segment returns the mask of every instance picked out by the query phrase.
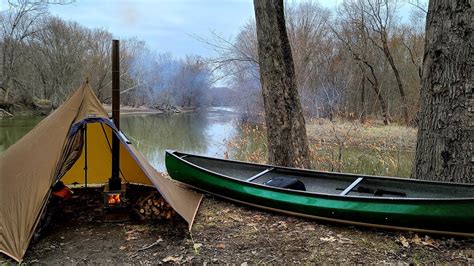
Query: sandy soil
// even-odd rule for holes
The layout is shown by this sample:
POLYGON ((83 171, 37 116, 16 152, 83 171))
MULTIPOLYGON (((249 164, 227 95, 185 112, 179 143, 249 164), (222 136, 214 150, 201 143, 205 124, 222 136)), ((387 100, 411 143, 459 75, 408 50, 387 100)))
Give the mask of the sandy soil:
MULTIPOLYGON (((58 215, 49 232, 36 243, 31 244, 25 257, 25 263, 58 264, 134 263, 139 264, 174 263, 256 263, 260 264, 301 263, 448 263, 474 263, 474 239, 451 238, 439 236, 387 231, 325 223, 318 221, 285 216, 238 205, 208 196, 204 200, 191 233, 187 230, 187 224, 178 216, 171 220, 138 221, 133 220, 123 223, 104 223, 101 206, 101 189, 75 189, 75 198, 66 204, 62 215, 58 215)), ((149 188, 136 187, 128 190, 130 199, 137 200, 140 195, 146 194, 149 188)), ((0 263, 13 262, 7 257, 0 255, 0 263)))

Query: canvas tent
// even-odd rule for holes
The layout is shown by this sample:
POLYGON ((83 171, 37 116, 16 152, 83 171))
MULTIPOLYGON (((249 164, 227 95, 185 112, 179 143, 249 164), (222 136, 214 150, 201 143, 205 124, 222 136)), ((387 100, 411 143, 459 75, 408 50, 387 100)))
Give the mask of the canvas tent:
POLYGON ((77 183, 81 184, 85 182, 83 149, 87 146, 88 166, 87 183, 106 183, 111 175, 111 152, 110 145, 112 133, 118 135, 121 143, 120 152, 120 174, 123 180, 130 183, 146 184, 155 186, 166 200, 191 226, 203 195, 182 188, 160 174, 149 164, 139 152, 135 150, 117 130, 88 84, 82 86, 64 103, 15 144, 10 147, 0 158, 0 251, 20 262, 24 255, 50 195, 52 185, 60 179, 66 184, 77 183), (84 145, 84 134, 87 134, 87 141, 88 145, 84 145))

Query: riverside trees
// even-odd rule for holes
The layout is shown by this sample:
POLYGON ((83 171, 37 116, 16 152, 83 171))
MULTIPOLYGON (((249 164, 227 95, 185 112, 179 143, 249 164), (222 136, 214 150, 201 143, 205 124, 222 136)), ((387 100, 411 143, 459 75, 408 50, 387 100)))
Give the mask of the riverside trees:
MULTIPOLYGON (((370 0, 372 1, 346 0, 339 7, 338 12, 323 7, 314 1, 291 2, 285 6, 286 26, 294 61, 296 86, 301 97, 301 105, 305 115, 330 118, 341 117, 361 120, 382 118, 387 123, 391 121, 407 122, 406 113, 411 124, 418 110, 420 86, 420 68, 423 55, 424 29, 424 14, 401 16, 399 9, 390 8, 386 14, 384 7, 389 3, 391 7, 397 1, 370 0), (378 11, 389 19, 379 27, 370 23, 370 15, 377 15, 378 11), (388 47, 393 62, 388 61, 385 51, 379 47, 388 47), (400 74, 394 75, 394 65, 400 74), (376 31, 383 27, 382 35, 376 31), (405 96, 400 95, 401 87, 405 96)), ((0 40, 2 64, 0 68, 0 100, 30 104, 37 99, 48 99, 56 106, 88 75, 100 99, 105 102, 109 101, 110 75, 109 56, 111 33, 100 29, 88 29, 78 24, 51 17, 44 9, 28 10, 19 24, 12 23, 18 8, 0 14, 2 30, 0 40), (20 40, 8 37, 13 25, 31 25, 17 28, 18 36, 25 36, 20 40)), ((257 40, 255 21, 249 21, 233 41, 220 40, 220 55, 210 60, 193 56, 182 59, 174 58, 170 55, 155 53, 147 49, 146 44, 136 39, 122 40, 122 65, 123 103, 133 105, 168 103, 178 105, 198 105, 206 103, 206 97, 198 96, 207 93, 206 87, 211 86, 212 82, 221 78, 236 92, 232 102, 250 115, 262 112, 263 101, 260 89, 257 40), (202 84, 191 90, 198 93, 187 100, 182 97, 189 88, 186 84, 202 84), (181 80, 180 71, 190 76, 181 80)))
MULTIPOLYGON (((112 33, 102 29, 89 29, 76 22, 68 22, 47 13, 48 1, 34 1, 18 0, 9 2, 10 9, 0 12, 0 103, 31 106, 37 102, 48 102, 53 109, 67 99, 70 92, 76 88, 88 77, 91 84, 100 100, 104 102, 110 102, 111 81, 110 83, 111 64, 110 60, 112 33)), ((122 104, 131 105, 158 105, 163 103, 190 107, 195 107, 206 104, 205 91, 210 88, 211 74, 209 68, 200 57, 192 56, 182 59, 176 59, 169 55, 155 53, 149 50, 144 42, 134 38, 122 40, 121 63, 122 104)))
MULTIPOLYGON (((407 13, 402 16, 400 10, 401 1, 390 1, 374 0, 368 1, 346 0, 334 11, 323 7, 314 1, 292 2, 285 6, 286 26, 294 60, 296 81, 305 115, 332 118, 339 116, 352 119, 381 118, 387 123, 394 120, 408 125, 414 122, 418 108, 421 83, 419 72, 423 55, 424 31, 423 26, 425 14, 418 7, 406 6, 404 10, 410 9, 411 14, 407 13)), ((259 74, 256 36, 253 21, 249 21, 232 42, 217 37, 213 44, 220 53, 212 62, 219 68, 228 81, 229 86, 239 90, 242 96, 242 109, 261 113, 262 100, 258 98, 259 74)))

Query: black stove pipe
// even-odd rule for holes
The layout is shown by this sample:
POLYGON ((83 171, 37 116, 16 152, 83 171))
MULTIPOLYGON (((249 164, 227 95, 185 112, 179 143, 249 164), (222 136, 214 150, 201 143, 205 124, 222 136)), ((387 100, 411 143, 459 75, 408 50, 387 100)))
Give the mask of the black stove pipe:
MULTIPOLYGON (((112 116, 113 122, 118 130, 120 130, 120 75, 119 52, 119 40, 113 40, 112 43, 112 116)), ((118 138, 115 134, 112 134, 112 175, 109 181, 109 190, 121 190, 121 179, 119 175, 120 171, 119 167, 120 165, 120 152, 119 154, 120 146, 120 142, 118 138)))

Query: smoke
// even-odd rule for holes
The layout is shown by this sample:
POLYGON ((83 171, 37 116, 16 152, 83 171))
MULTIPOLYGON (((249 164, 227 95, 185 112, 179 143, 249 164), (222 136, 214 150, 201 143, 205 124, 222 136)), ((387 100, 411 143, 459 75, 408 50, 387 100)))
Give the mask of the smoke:
POLYGON ((133 59, 131 75, 140 85, 137 93, 146 94, 149 102, 144 104, 154 105, 167 104, 192 108, 203 106, 207 104, 205 94, 211 87, 211 72, 209 68, 200 57, 194 56, 188 56, 184 59, 176 59, 170 53, 158 54, 154 53, 148 50, 145 50, 133 59))
POLYGON ((132 27, 136 25, 137 23, 138 12, 134 6, 134 5, 128 2, 123 1, 120 3, 119 14, 120 20, 124 25, 132 27))

